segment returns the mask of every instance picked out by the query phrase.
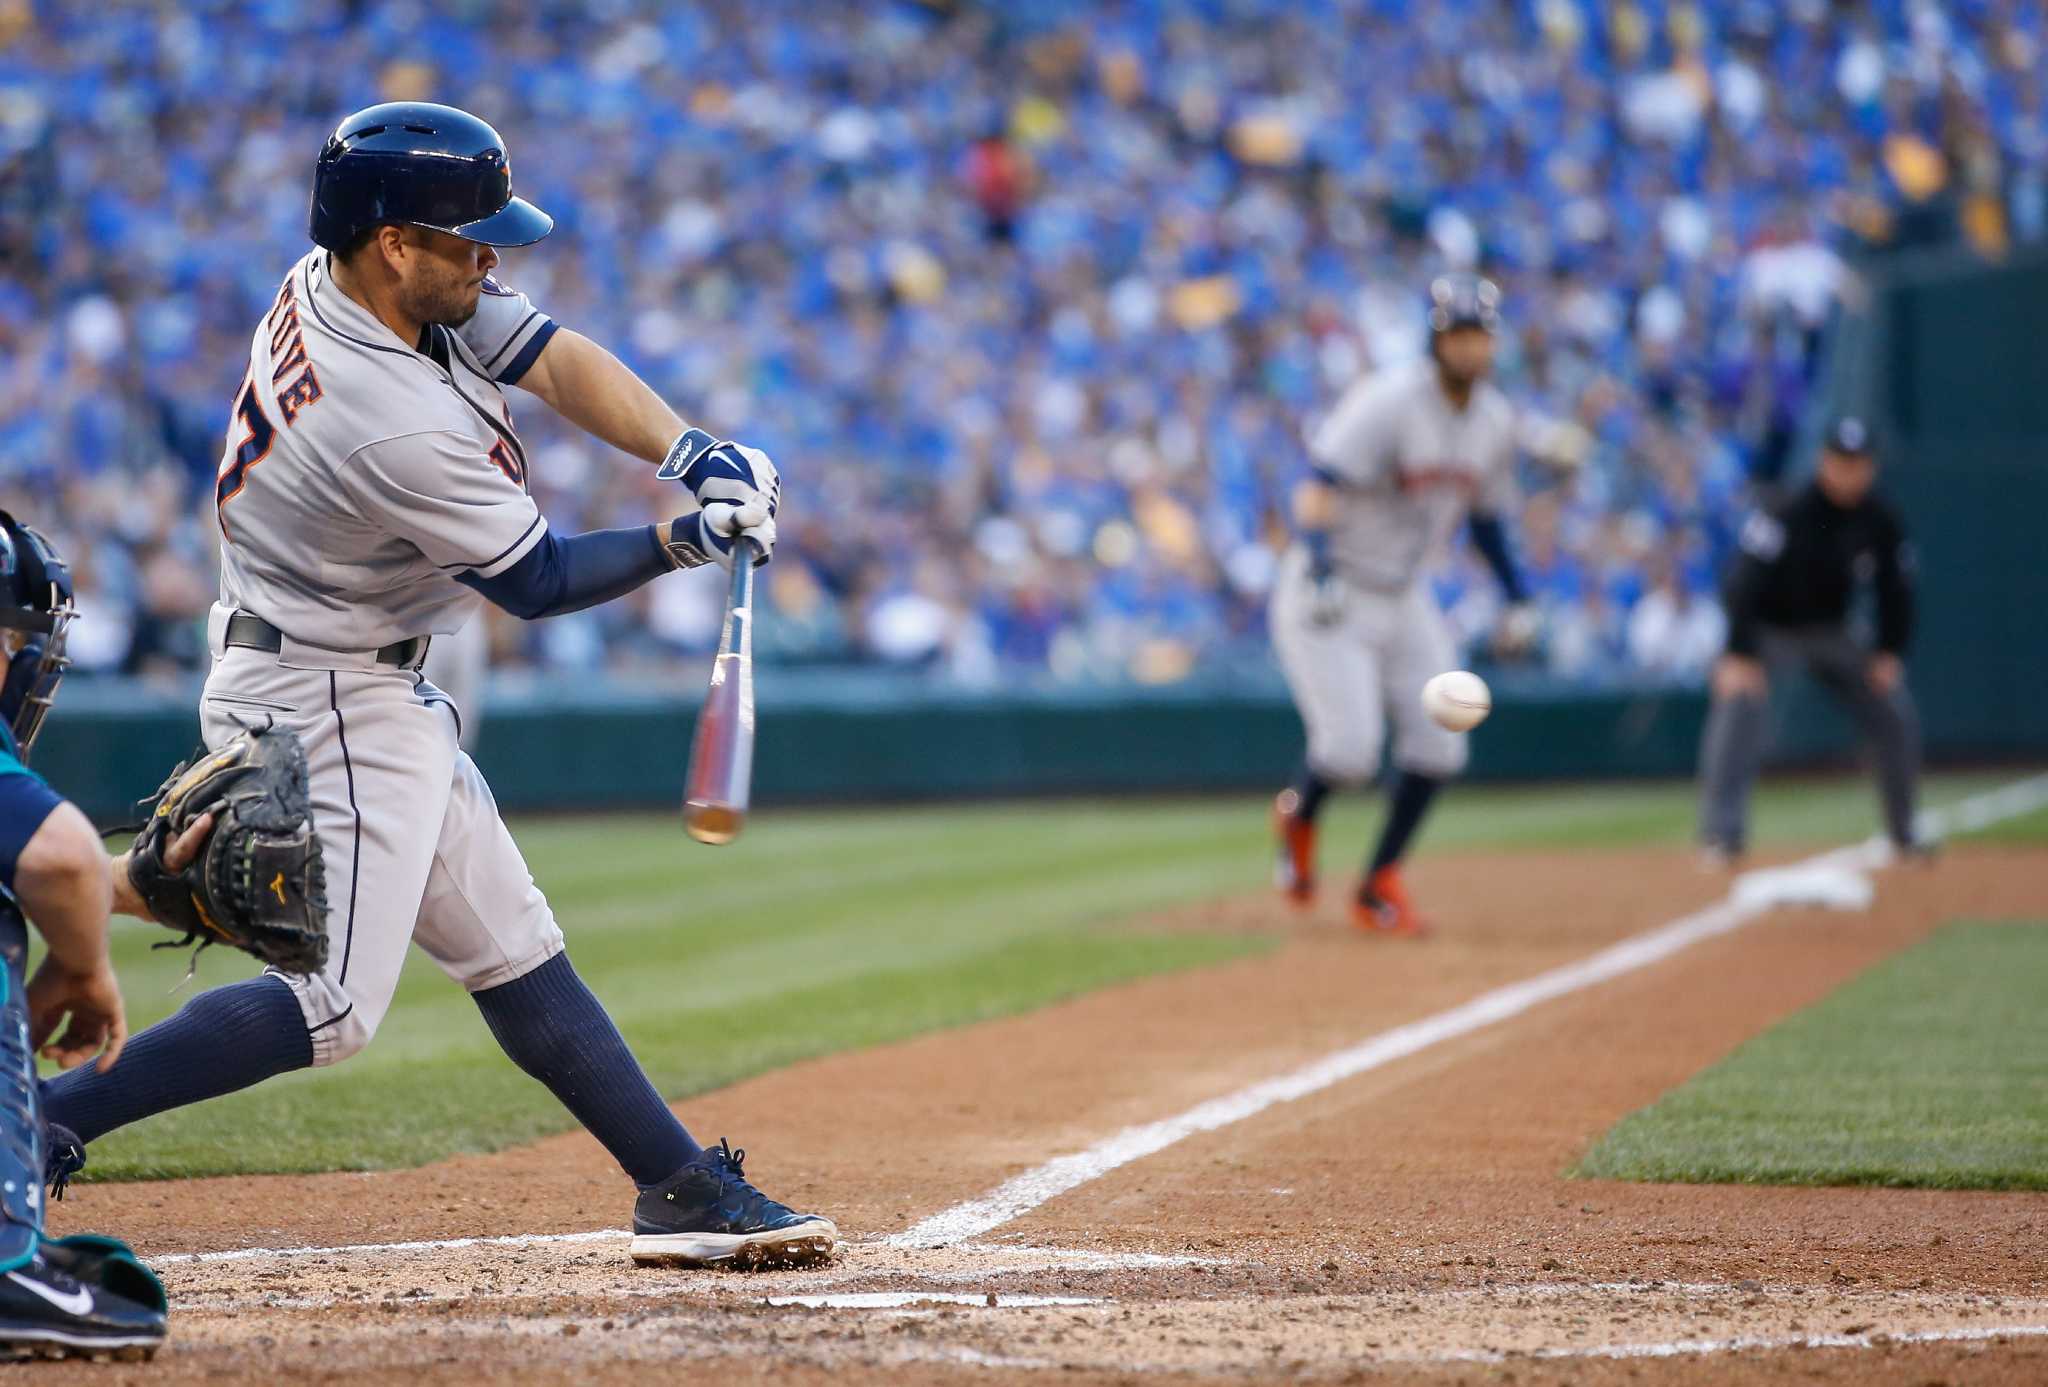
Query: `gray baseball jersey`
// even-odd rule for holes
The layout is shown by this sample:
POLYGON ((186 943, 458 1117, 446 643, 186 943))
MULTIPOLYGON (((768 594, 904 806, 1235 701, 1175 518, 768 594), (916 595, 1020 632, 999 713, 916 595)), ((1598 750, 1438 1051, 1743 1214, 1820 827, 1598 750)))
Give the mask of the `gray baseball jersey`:
POLYGON ((1505 396, 1489 382, 1478 383, 1464 409, 1454 407, 1440 387, 1434 362, 1423 361, 1357 382, 1346 394, 1310 439, 1310 453, 1320 471, 1337 483, 1338 511, 1330 533, 1330 559, 1340 575, 1364 588, 1393 593, 1414 585, 1470 510, 1511 511, 1518 502, 1513 474, 1515 415, 1505 396))
POLYGON ((215 496, 222 533, 222 603, 254 612, 298 642, 339 651, 364 651, 410 637, 455 632, 474 614, 483 599, 455 579, 467 570, 490 577, 512 565, 545 535, 545 524, 526 488, 526 455, 512 427, 502 388, 517 381, 536 359, 557 326, 523 296, 487 280, 475 316, 457 330, 430 325, 421 344, 405 343, 333 283, 327 251, 315 249, 294 267, 253 337, 248 375, 238 393, 215 496))

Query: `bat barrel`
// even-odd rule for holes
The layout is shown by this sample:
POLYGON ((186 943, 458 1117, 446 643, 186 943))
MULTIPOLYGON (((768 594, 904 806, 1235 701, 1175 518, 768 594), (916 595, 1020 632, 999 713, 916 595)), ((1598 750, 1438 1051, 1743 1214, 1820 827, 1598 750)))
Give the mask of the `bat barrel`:
POLYGON ((685 807, 685 829, 693 839, 707 845, 718 846, 729 844, 737 838, 744 826, 746 817, 745 810, 723 805, 702 804, 691 800, 685 807))
POLYGON ((751 611, 756 545, 744 537, 738 539, 724 628, 706 696, 696 726, 684 797, 683 815, 686 831, 699 842, 718 846, 733 842, 745 825, 750 798, 755 723, 751 660, 751 611))

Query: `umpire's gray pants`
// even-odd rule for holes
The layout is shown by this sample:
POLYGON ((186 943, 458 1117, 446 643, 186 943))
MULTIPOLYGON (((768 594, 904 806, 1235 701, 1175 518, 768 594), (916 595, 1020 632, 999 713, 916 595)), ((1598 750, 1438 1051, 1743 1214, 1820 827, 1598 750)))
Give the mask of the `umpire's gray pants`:
MULTIPOLYGON (((1902 682, 1888 697, 1871 688, 1867 675, 1872 653, 1839 627, 1765 628, 1761 635, 1759 655, 1773 683, 1790 668, 1803 667, 1849 711, 1873 747, 1887 831, 1895 844, 1911 844, 1920 753, 1919 722, 1910 694, 1902 682)), ((1709 713, 1701 753, 1700 835, 1704 842, 1738 852, 1746 846, 1749 798, 1770 738, 1768 694, 1715 699, 1709 713)))

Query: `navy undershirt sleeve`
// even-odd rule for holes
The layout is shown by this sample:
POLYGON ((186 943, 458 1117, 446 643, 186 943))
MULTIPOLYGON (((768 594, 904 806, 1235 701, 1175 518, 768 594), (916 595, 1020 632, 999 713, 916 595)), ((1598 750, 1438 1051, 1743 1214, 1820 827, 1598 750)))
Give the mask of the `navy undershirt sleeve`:
POLYGON ((1469 529, 1472 542, 1495 575, 1511 604, 1526 600, 1526 588, 1509 546, 1504 526, 1498 516, 1490 513, 1478 512, 1469 516, 1469 529))
POLYGON ((62 801, 61 797, 38 777, 23 770, 14 769, 0 774, 0 885, 13 892, 20 856, 39 828, 62 801))
POLYGON ((457 574, 457 580, 482 594, 492 603, 522 619, 537 619, 581 610, 619 597, 672 569, 655 526, 630 529, 591 531, 563 538, 549 532, 523 556, 503 572, 486 579, 472 571, 457 574))
MULTIPOLYGON (((1301 538, 1310 560, 1310 576, 1319 580, 1329 575, 1332 570, 1331 537, 1326 529, 1303 529, 1301 538)), ((1333 490, 1343 490, 1347 484, 1344 479, 1331 470, 1319 466, 1312 468, 1312 474, 1320 484, 1333 490)))

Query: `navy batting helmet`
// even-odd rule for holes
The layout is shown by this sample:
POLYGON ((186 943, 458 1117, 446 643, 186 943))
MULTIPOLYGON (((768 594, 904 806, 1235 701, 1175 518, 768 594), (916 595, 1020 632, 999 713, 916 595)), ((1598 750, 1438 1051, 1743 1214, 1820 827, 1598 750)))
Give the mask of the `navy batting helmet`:
POLYGON ((69 569, 44 536, 0 510, 0 627, 28 633, 19 648, 14 650, 0 686, 0 720, 11 730, 19 757, 26 760, 70 661, 64 651, 68 628, 76 613, 69 569))
POLYGON ((1496 330, 1499 319, 1500 290, 1493 282, 1485 278, 1464 274, 1439 276, 1430 286, 1429 323, 1432 334, 1445 332, 1458 327, 1477 326, 1489 332, 1496 330))
POLYGON ((363 109, 341 121, 322 149, 315 169, 309 230, 314 243, 331 250, 345 249, 362 230, 384 223, 404 223, 435 229, 494 246, 520 246, 539 241, 552 231, 553 218, 512 193, 510 163, 503 140, 488 123, 457 108, 428 103, 394 102, 363 109))

